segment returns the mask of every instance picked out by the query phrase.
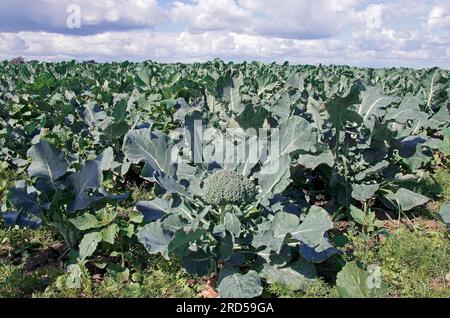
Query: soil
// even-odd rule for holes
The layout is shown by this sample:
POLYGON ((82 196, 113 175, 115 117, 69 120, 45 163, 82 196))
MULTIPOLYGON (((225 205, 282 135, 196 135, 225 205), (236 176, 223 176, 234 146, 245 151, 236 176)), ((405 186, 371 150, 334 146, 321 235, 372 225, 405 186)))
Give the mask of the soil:
POLYGON ((49 247, 45 249, 32 250, 30 256, 24 265, 24 269, 25 273, 33 272, 37 269, 44 267, 50 267, 59 268, 60 263, 60 259, 59 259, 62 254, 64 249, 64 245, 58 242, 53 244, 49 247))
POLYGON ((200 296, 203 298, 217 298, 219 295, 218 291, 215 289, 217 281, 217 276, 215 275, 211 275, 213 276, 204 279, 205 284, 202 291, 201 290, 200 296))
POLYGON ((429 220, 413 219, 412 222, 414 225, 419 224, 425 227, 427 231, 436 232, 438 232, 444 230, 444 229, 443 225, 439 222, 435 220, 429 220))

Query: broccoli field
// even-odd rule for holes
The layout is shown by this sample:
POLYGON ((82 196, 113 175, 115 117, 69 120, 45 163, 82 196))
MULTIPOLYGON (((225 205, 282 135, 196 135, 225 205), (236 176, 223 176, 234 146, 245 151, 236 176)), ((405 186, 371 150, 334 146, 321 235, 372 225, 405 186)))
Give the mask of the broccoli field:
POLYGON ((207 298, 340 297, 362 298, 383 297, 450 297, 450 154, 449 71, 437 68, 419 70, 403 68, 380 69, 337 66, 246 63, 236 64, 215 60, 205 63, 185 64, 133 63, 57 62, 0 62, 0 297, 203 297, 207 298))

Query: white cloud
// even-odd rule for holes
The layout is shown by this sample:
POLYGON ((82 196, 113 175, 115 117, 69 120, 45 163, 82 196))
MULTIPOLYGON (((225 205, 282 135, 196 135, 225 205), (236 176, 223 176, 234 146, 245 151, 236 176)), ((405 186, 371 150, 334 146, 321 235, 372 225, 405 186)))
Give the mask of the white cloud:
POLYGON ((371 52, 372 59, 378 61, 396 61, 401 65, 412 63, 419 65, 439 65, 447 68, 450 63, 450 57, 448 48, 450 44, 450 35, 449 28, 445 29, 442 26, 445 21, 445 10, 434 3, 419 1, 412 6, 410 1, 399 0, 385 2, 381 4, 372 4, 367 6, 364 12, 360 13, 360 19, 365 20, 366 24, 357 28, 353 28, 352 35, 352 45, 356 51, 371 52))
POLYGON ((190 31, 196 32, 201 31, 234 31, 247 34, 299 39, 311 39, 335 36, 351 23, 355 17, 354 5, 357 1, 351 0, 336 1, 328 0, 318 0, 314 1, 304 0, 286 0, 282 1, 262 0, 196 0, 191 4, 176 2, 175 7, 172 11, 172 16, 175 21, 186 23, 190 31))
POLYGON ((7 33, 0 34, 0 40, 4 43, 12 43, 12 39, 21 45, 0 46, 0 56, 10 56, 23 55, 35 58, 56 60, 63 56, 74 57, 80 59, 97 59, 102 60, 130 58, 134 60, 151 59, 177 61, 206 60, 216 57, 239 59, 255 59, 283 61, 287 59, 301 61, 303 57, 315 63, 322 57, 331 58, 345 47, 336 40, 293 40, 241 34, 233 32, 173 33, 135 32, 111 32, 81 37, 77 36, 47 33, 21 32, 17 34, 7 33))
POLYGON ((427 23, 429 28, 432 29, 446 29, 448 33, 448 31, 450 28, 450 12, 441 6, 434 6, 429 13, 427 23))
POLYGON ((242 8, 236 4, 235 0, 200 0, 194 5, 188 4, 181 2, 175 2, 172 14, 174 21, 187 23, 193 31, 205 31, 226 30, 228 31, 239 30, 249 25, 248 23, 252 16, 251 12, 242 8))
POLYGON ((418 1, 411 4, 410 0, 387 0, 375 3, 371 0, 318 0, 314 1, 298 0, 208 0, 179 1, 170 3, 154 0, 43 0, 32 2, 24 0, 3 0, 0 4, 0 18, 10 17, 0 23, 0 59, 21 55, 29 58, 45 60, 76 59, 92 59, 103 61, 131 59, 136 60, 152 59, 165 62, 185 62, 209 60, 215 57, 236 61, 254 60, 301 63, 325 63, 382 66, 407 66, 424 67, 433 66, 450 67, 450 3, 445 0, 418 1), (69 33, 64 28, 66 16, 65 7, 69 2, 79 2, 82 6, 83 28, 78 32, 69 33), (19 10, 26 2, 30 11, 19 10))
POLYGON ((335 39, 309 40, 301 40, 274 38, 230 32, 213 31, 200 33, 191 33, 187 31, 179 33, 161 33, 146 31, 122 32, 110 32, 82 37, 78 36, 37 32, 4 33, 0 35, 0 43, 10 43, 6 46, 0 44, 0 58, 9 58, 20 55, 33 59, 48 60, 74 59, 83 60, 94 59, 100 61, 122 60, 127 59, 137 61, 149 59, 165 62, 186 62, 203 61, 218 57, 227 60, 241 61, 246 60, 261 60, 267 62, 285 62, 315 64, 319 63, 330 64, 375 65, 379 63, 386 63, 390 65, 401 62, 410 66, 416 65, 431 66, 437 63, 443 64, 449 60, 449 52, 444 50, 440 59, 430 59, 433 53, 432 49, 419 47, 411 51, 396 47, 394 39, 399 35, 381 30, 377 36, 376 43, 383 42, 389 43, 381 50, 376 47, 360 47, 359 45, 347 44, 335 39))
POLYGON ((98 33, 110 30, 121 30, 145 28, 152 27, 167 20, 167 12, 159 6, 156 0, 44 0, 2 0, 0 3, 0 31, 41 31, 80 34, 98 33), (67 9, 70 4, 75 4, 79 6, 81 10, 81 29, 68 29, 66 22, 69 15, 67 9))

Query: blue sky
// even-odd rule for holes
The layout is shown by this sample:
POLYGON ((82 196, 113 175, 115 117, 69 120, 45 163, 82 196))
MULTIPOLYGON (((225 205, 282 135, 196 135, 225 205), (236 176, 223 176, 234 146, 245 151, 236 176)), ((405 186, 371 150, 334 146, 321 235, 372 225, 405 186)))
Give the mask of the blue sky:
POLYGON ((1 0, 0 5, 0 59, 7 59, 19 55, 29 59, 52 61, 72 59, 82 60, 113 61, 127 60, 140 61, 149 59, 164 62, 186 62, 203 61, 218 57, 225 60, 242 61, 289 62, 297 64, 343 64, 380 67, 403 66, 419 68, 437 66, 450 69, 450 0, 428 0, 422 1, 394 0, 384 1, 360 0, 178 0, 1 0), (74 18, 69 6, 75 4, 79 7, 80 28, 69 28, 66 20, 74 18))

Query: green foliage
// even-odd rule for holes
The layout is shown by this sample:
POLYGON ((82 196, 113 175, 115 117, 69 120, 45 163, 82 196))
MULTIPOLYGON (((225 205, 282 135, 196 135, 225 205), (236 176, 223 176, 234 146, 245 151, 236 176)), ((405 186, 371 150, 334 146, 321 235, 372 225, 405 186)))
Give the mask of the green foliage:
MULTIPOLYGON (((95 224, 97 218, 85 212, 90 208, 100 206, 106 202, 123 199, 128 196, 117 196, 109 194, 102 186, 103 180, 103 170, 109 170, 113 157, 109 148, 95 160, 86 161, 77 172, 68 174, 69 163, 64 157, 64 153, 54 148, 46 142, 41 142, 31 147, 27 155, 33 159, 27 171, 34 186, 27 185, 25 180, 17 182, 15 187, 10 189, 6 206, 7 211, 3 213, 3 218, 8 225, 17 225, 34 229, 39 228, 42 224, 58 232, 63 238, 68 248, 74 248, 77 242, 78 230, 86 230, 111 223, 102 219, 99 224, 95 224)), ((111 229, 102 236, 94 239, 92 232, 87 239, 82 239, 80 245, 80 257, 84 259, 93 253, 97 245, 102 239, 111 242, 115 235, 111 229)))
POLYGON ((413 191, 435 199, 439 202, 445 202, 450 201, 450 170, 446 167, 440 167, 427 174, 421 178, 420 182, 406 182, 404 186, 413 191))
POLYGON ((0 229, 0 298, 7 297, 29 297, 33 292, 45 289, 58 276, 62 274, 62 265, 55 261, 56 252, 53 247, 58 243, 55 240, 54 234, 47 230, 42 229, 37 231, 31 232, 27 230, 16 227, 12 228, 4 228, 0 229))
POLYGON ((124 275, 119 276, 119 268, 112 267, 107 270, 96 269, 95 271, 103 273, 100 280, 80 262, 79 268, 69 265, 64 274, 64 264, 58 259, 59 255, 52 249, 59 244, 51 232, 42 229, 32 232, 18 228, 0 229, 0 239, 2 243, 0 250, 0 298, 5 297, 159 297, 196 297, 201 288, 201 283, 194 280, 180 269, 179 264, 175 262, 169 262, 159 257, 149 257, 136 247, 131 248, 126 259, 133 272, 123 280, 124 275))
POLYGON ((317 280, 310 284, 306 290, 297 290, 290 288, 286 285, 277 283, 268 285, 265 292, 265 296, 272 297, 274 296, 282 298, 336 298, 337 294, 335 288, 326 283, 322 280, 317 280))
POLYGON ((155 193, 154 195, 153 189, 149 189, 145 188, 145 185, 141 185, 139 186, 135 186, 131 188, 131 198, 132 202, 145 201, 149 201, 155 198, 155 193))
POLYGON ((439 212, 438 217, 449 229, 450 227, 450 204, 447 204, 443 206, 439 212))
MULTIPOLYGON (((190 274, 201 276, 219 272, 217 288, 223 297, 254 297, 260 295, 263 289, 261 279, 271 282, 280 281, 285 273, 291 273, 291 280, 299 288, 305 280, 316 279, 316 274, 312 261, 299 261, 298 249, 302 243, 305 247, 300 252, 312 260, 316 253, 315 248, 329 243, 324 238, 325 232, 332 228, 332 222, 327 212, 319 207, 311 206, 302 221, 297 215, 284 212, 283 207, 271 208, 278 200, 271 201, 277 194, 281 194, 291 182, 287 179, 290 159, 289 154, 295 152, 297 147, 301 147, 302 143, 292 143, 293 133, 285 133, 285 153, 278 159, 279 153, 271 153, 271 159, 260 164, 261 172, 253 175, 260 189, 244 175, 238 173, 239 167, 235 165, 234 170, 218 170, 208 169, 206 162, 197 164, 190 162, 170 166, 163 159, 165 153, 171 153, 173 143, 169 137, 160 132, 152 133, 145 129, 128 133, 124 145, 124 154, 136 163, 145 161, 143 176, 148 180, 154 180, 167 193, 151 201, 137 202, 136 207, 144 216, 144 220, 152 221, 140 230, 138 237, 150 254, 161 254, 166 258, 181 259, 182 267, 190 274), (277 169, 282 171, 269 174, 264 169, 277 169), (250 265, 251 271, 241 272, 250 265), (262 264, 265 269, 256 271, 262 264), (156 146, 161 152, 155 152, 156 146)), ((189 127, 191 117, 185 116, 185 126, 189 127)), ((251 168, 240 172, 250 174, 251 168)), ((333 253, 324 253, 330 257, 333 253)))
POLYGON ((445 203, 446 202, 450 202, 450 169, 448 168, 442 168, 440 169, 439 169, 433 173, 432 178, 434 179, 438 186, 437 194, 440 201, 445 203))
POLYGON ((30 247, 37 246, 47 248, 52 245, 56 241, 55 234, 51 231, 47 229, 41 229, 34 232, 30 232, 29 230, 17 227, 4 227, 0 228, 0 242, 2 251, 8 251, 8 256, 12 253, 16 254, 20 254, 27 251, 30 247))
MULTIPOLYGON (((259 296, 264 283, 286 285, 300 293, 317 283, 324 264, 339 253, 332 232, 333 220, 352 219, 362 234, 347 233, 353 241, 354 255, 366 266, 350 267, 339 276, 364 278, 369 259, 379 263, 379 251, 370 251, 363 245, 382 232, 375 214, 382 210, 402 216, 416 213, 431 198, 448 203, 448 173, 439 169, 432 184, 426 172, 434 165, 442 165, 449 148, 448 71, 435 68, 426 70, 357 68, 342 66, 265 65, 259 62, 236 64, 216 60, 201 64, 159 64, 154 62, 97 64, 69 62, 53 63, 1 63, 0 68, 0 198, 13 179, 27 170, 28 176, 9 190, 1 212, 2 222, 36 229, 43 225, 58 233, 72 252, 60 252, 69 270, 48 292, 64 295, 64 284, 81 279, 81 287, 73 295, 100 296, 116 290, 118 295, 151 294, 151 281, 134 280, 133 275, 146 273, 147 261, 141 250, 178 262, 187 273, 199 276, 218 273, 218 291, 225 296, 259 296), (198 138, 197 124, 204 130, 216 128, 218 132, 206 136, 205 145, 216 147, 212 153, 226 156, 225 160, 211 160, 193 141, 198 138), (107 273, 100 289, 91 282, 91 266, 107 273), (220 149, 221 141, 231 146, 231 153, 243 155, 240 162, 230 161, 228 150, 220 149), (112 193, 132 192, 132 207, 126 197, 112 193), (228 180, 212 181, 225 172, 228 180), (276 141, 280 147, 276 151, 269 146, 276 141), (223 134, 230 128, 235 130, 231 135, 223 134)), ((155 275, 155 282, 164 282, 163 271, 155 275)))
POLYGON ((12 186, 13 182, 16 178, 16 175, 12 170, 8 169, 8 165, 6 162, 0 161, 0 203, 3 203, 7 190, 12 186))
POLYGON ((383 276, 389 283, 392 287, 392 295, 403 297, 449 297, 450 293, 445 278, 450 271, 450 265, 448 261, 450 258, 450 244, 447 234, 440 232, 428 233, 420 230, 412 232, 406 229, 402 229, 381 245, 379 252, 383 276))
MULTIPOLYGON (((92 281, 88 274, 81 275, 80 283, 78 288, 69 288, 67 285, 70 278, 70 274, 66 274, 58 277, 45 291, 34 294, 34 297, 57 298, 89 297, 112 298, 196 298, 200 290, 200 285, 187 275, 181 271, 177 263, 168 262, 159 258, 154 258, 151 262, 150 267, 143 271, 138 271, 133 273, 130 278, 124 281, 111 274, 106 274, 99 283, 92 281)), ((86 269, 81 270, 86 274, 86 269)))
POLYGON ((36 271, 24 273, 22 266, 9 264, 0 263, 0 298, 17 298, 28 297, 35 293, 45 289, 61 272, 61 270, 47 267, 39 268, 36 271))
POLYGON ((383 282, 378 268, 372 271, 366 271, 359 268, 357 264, 353 262, 348 262, 338 274, 337 273, 336 286, 338 295, 343 298, 372 298, 387 297, 388 286, 383 282), (378 271, 378 277, 377 274, 377 269, 378 271))
POLYGON ((445 276, 450 272, 449 262, 450 252, 450 242, 446 230, 431 230, 426 228, 427 222, 425 221, 418 225, 414 231, 402 227, 385 237, 381 242, 375 243, 374 239, 359 235, 349 236, 352 244, 348 246, 352 252, 352 257, 366 266, 377 264, 381 267, 382 279, 388 284, 390 296, 403 297, 449 297, 449 292, 446 286, 445 276))

